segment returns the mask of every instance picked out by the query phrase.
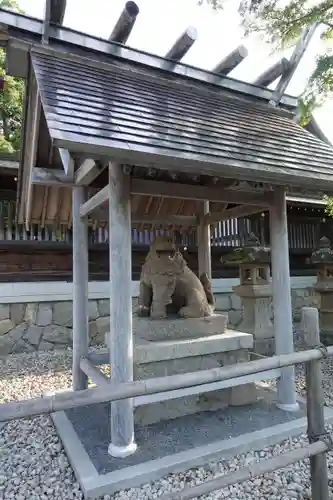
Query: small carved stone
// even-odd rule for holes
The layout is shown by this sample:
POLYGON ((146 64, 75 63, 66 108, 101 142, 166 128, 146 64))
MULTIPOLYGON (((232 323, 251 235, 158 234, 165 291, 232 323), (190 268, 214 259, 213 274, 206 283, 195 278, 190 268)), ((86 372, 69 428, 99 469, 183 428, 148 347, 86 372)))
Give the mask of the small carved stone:
POLYGON ((200 280, 189 268, 181 253, 177 251, 173 241, 170 237, 160 236, 154 240, 141 271, 139 303, 137 314, 142 317, 150 317, 154 319, 165 319, 170 314, 174 313, 183 318, 198 318, 212 315, 214 308, 214 300, 209 279, 206 275, 202 275, 200 280))

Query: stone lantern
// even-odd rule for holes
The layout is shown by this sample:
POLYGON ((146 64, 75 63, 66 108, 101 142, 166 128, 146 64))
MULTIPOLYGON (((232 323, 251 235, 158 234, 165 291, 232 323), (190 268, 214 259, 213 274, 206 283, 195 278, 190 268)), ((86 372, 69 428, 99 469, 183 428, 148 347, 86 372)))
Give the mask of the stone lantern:
POLYGON ((271 355, 275 352, 274 329, 271 319, 272 313, 271 305, 273 292, 272 287, 270 269, 270 248, 261 246, 257 237, 251 232, 243 248, 239 248, 234 250, 227 260, 230 263, 237 263, 239 267, 240 285, 233 287, 234 293, 241 298, 243 309, 243 318, 241 322, 237 327, 238 331, 250 333, 254 336, 254 351, 263 355, 271 355))
POLYGON ((318 248, 313 252, 310 259, 317 269, 317 280, 314 286, 314 290, 320 295, 320 307, 319 311, 320 329, 320 334, 322 342, 329 345, 333 344, 333 253, 330 240, 326 237, 321 237, 318 248))

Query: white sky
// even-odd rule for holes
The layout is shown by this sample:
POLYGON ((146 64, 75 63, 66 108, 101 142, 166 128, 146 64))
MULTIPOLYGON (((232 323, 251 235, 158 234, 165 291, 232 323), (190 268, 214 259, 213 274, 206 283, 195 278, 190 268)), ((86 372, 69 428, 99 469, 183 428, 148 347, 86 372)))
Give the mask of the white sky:
MULTIPOLYGON (((229 75, 240 80, 251 82, 263 71, 284 55, 290 58, 291 50, 281 54, 271 54, 272 48, 254 36, 244 39, 237 8, 238 1, 230 0, 222 12, 217 13, 205 6, 197 6, 197 0, 136 0, 141 11, 126 45, 159 55, 164 56, 173 43, 188 25, 194 25, 198 31, 198 38, 182 61, 197 67, 210 70, 241 42, 249 48, 249 56, 229 75)), ((68 0, 64 23, 67 27, 92 35, 108 38, 125 4, 125 0, 68 0)), ((317 32, 313 38, 287 90, 290 95, 300 95, 315 65, 315 57, 325 49, 317 32)), ((333 110, 333 99, 315 112, 315 116, 327 137, 333 142, 333 128, 329 125, 333 110)), ((43 18, 45 0, 20 0, 19 4, 26 14, 38 18, 43 18)))

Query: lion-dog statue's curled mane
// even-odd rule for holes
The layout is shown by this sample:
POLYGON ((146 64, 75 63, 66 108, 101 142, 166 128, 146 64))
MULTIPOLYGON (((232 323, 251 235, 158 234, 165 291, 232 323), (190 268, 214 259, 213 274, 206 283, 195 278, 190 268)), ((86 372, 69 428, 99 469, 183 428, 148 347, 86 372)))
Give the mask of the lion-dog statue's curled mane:
POLYGON ((210 281, 205 273, 199 278, 191 271, 182 255, 177 249, 171 237, 163 236, 157 236, 153 242, 147 255, 141 271, 140 284, 139 306, 137 312, 138 316, 150 317, 154 319, 166 319, 168 314, 177 314, 183 318, 198 318, 212 315, 215 304, 210 281))

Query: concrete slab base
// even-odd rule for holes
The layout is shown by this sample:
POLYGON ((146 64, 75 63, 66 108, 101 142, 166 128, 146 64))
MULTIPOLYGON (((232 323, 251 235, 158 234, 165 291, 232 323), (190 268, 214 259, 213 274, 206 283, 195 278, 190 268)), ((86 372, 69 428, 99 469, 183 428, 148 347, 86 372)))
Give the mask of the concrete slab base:
MULTIPOLYGON (((219 415, 211 413, 198 416, 186 416, 177 424, 178 419, 168 422, 168 428, 154 430, 153 425, 135 431, 139 450, 131 457, 123 459, 113 459, 105 453, 109 444, 109 434, 108 415, 104 413, 110 405, 87 407, 66 412, 57 412, 52 415, 53 420, 86 499, 93 499, 105 494, 112 494, 120 490, 138 486, 158 479, 169 473, 185 471, 190 468, 204 465, 213 460, 225 459, 240 453, 245 453, 251 450, 260 450, 267 446, 275 444, 288 437, 294 437, 307 430, 304 399, 299 397, 301 409, 295 416, 277 409, 274 403, 274 392, 264 388, 273 405, 268 402, 265 407, 266 415, 249 406, 241 416, 229 412, 241 412, 245 409, 234 409, 222 410, 219 415), (186 427, 184 436, 184 419, 192 419, 192 427, 186 427), (251 423, 244 426, 244 420, 251 423), (235 426, 240 430, 235 434, 235 426)), ((328 423, 333 423, 333 409, 325 408, 325 418, 328 423)))

